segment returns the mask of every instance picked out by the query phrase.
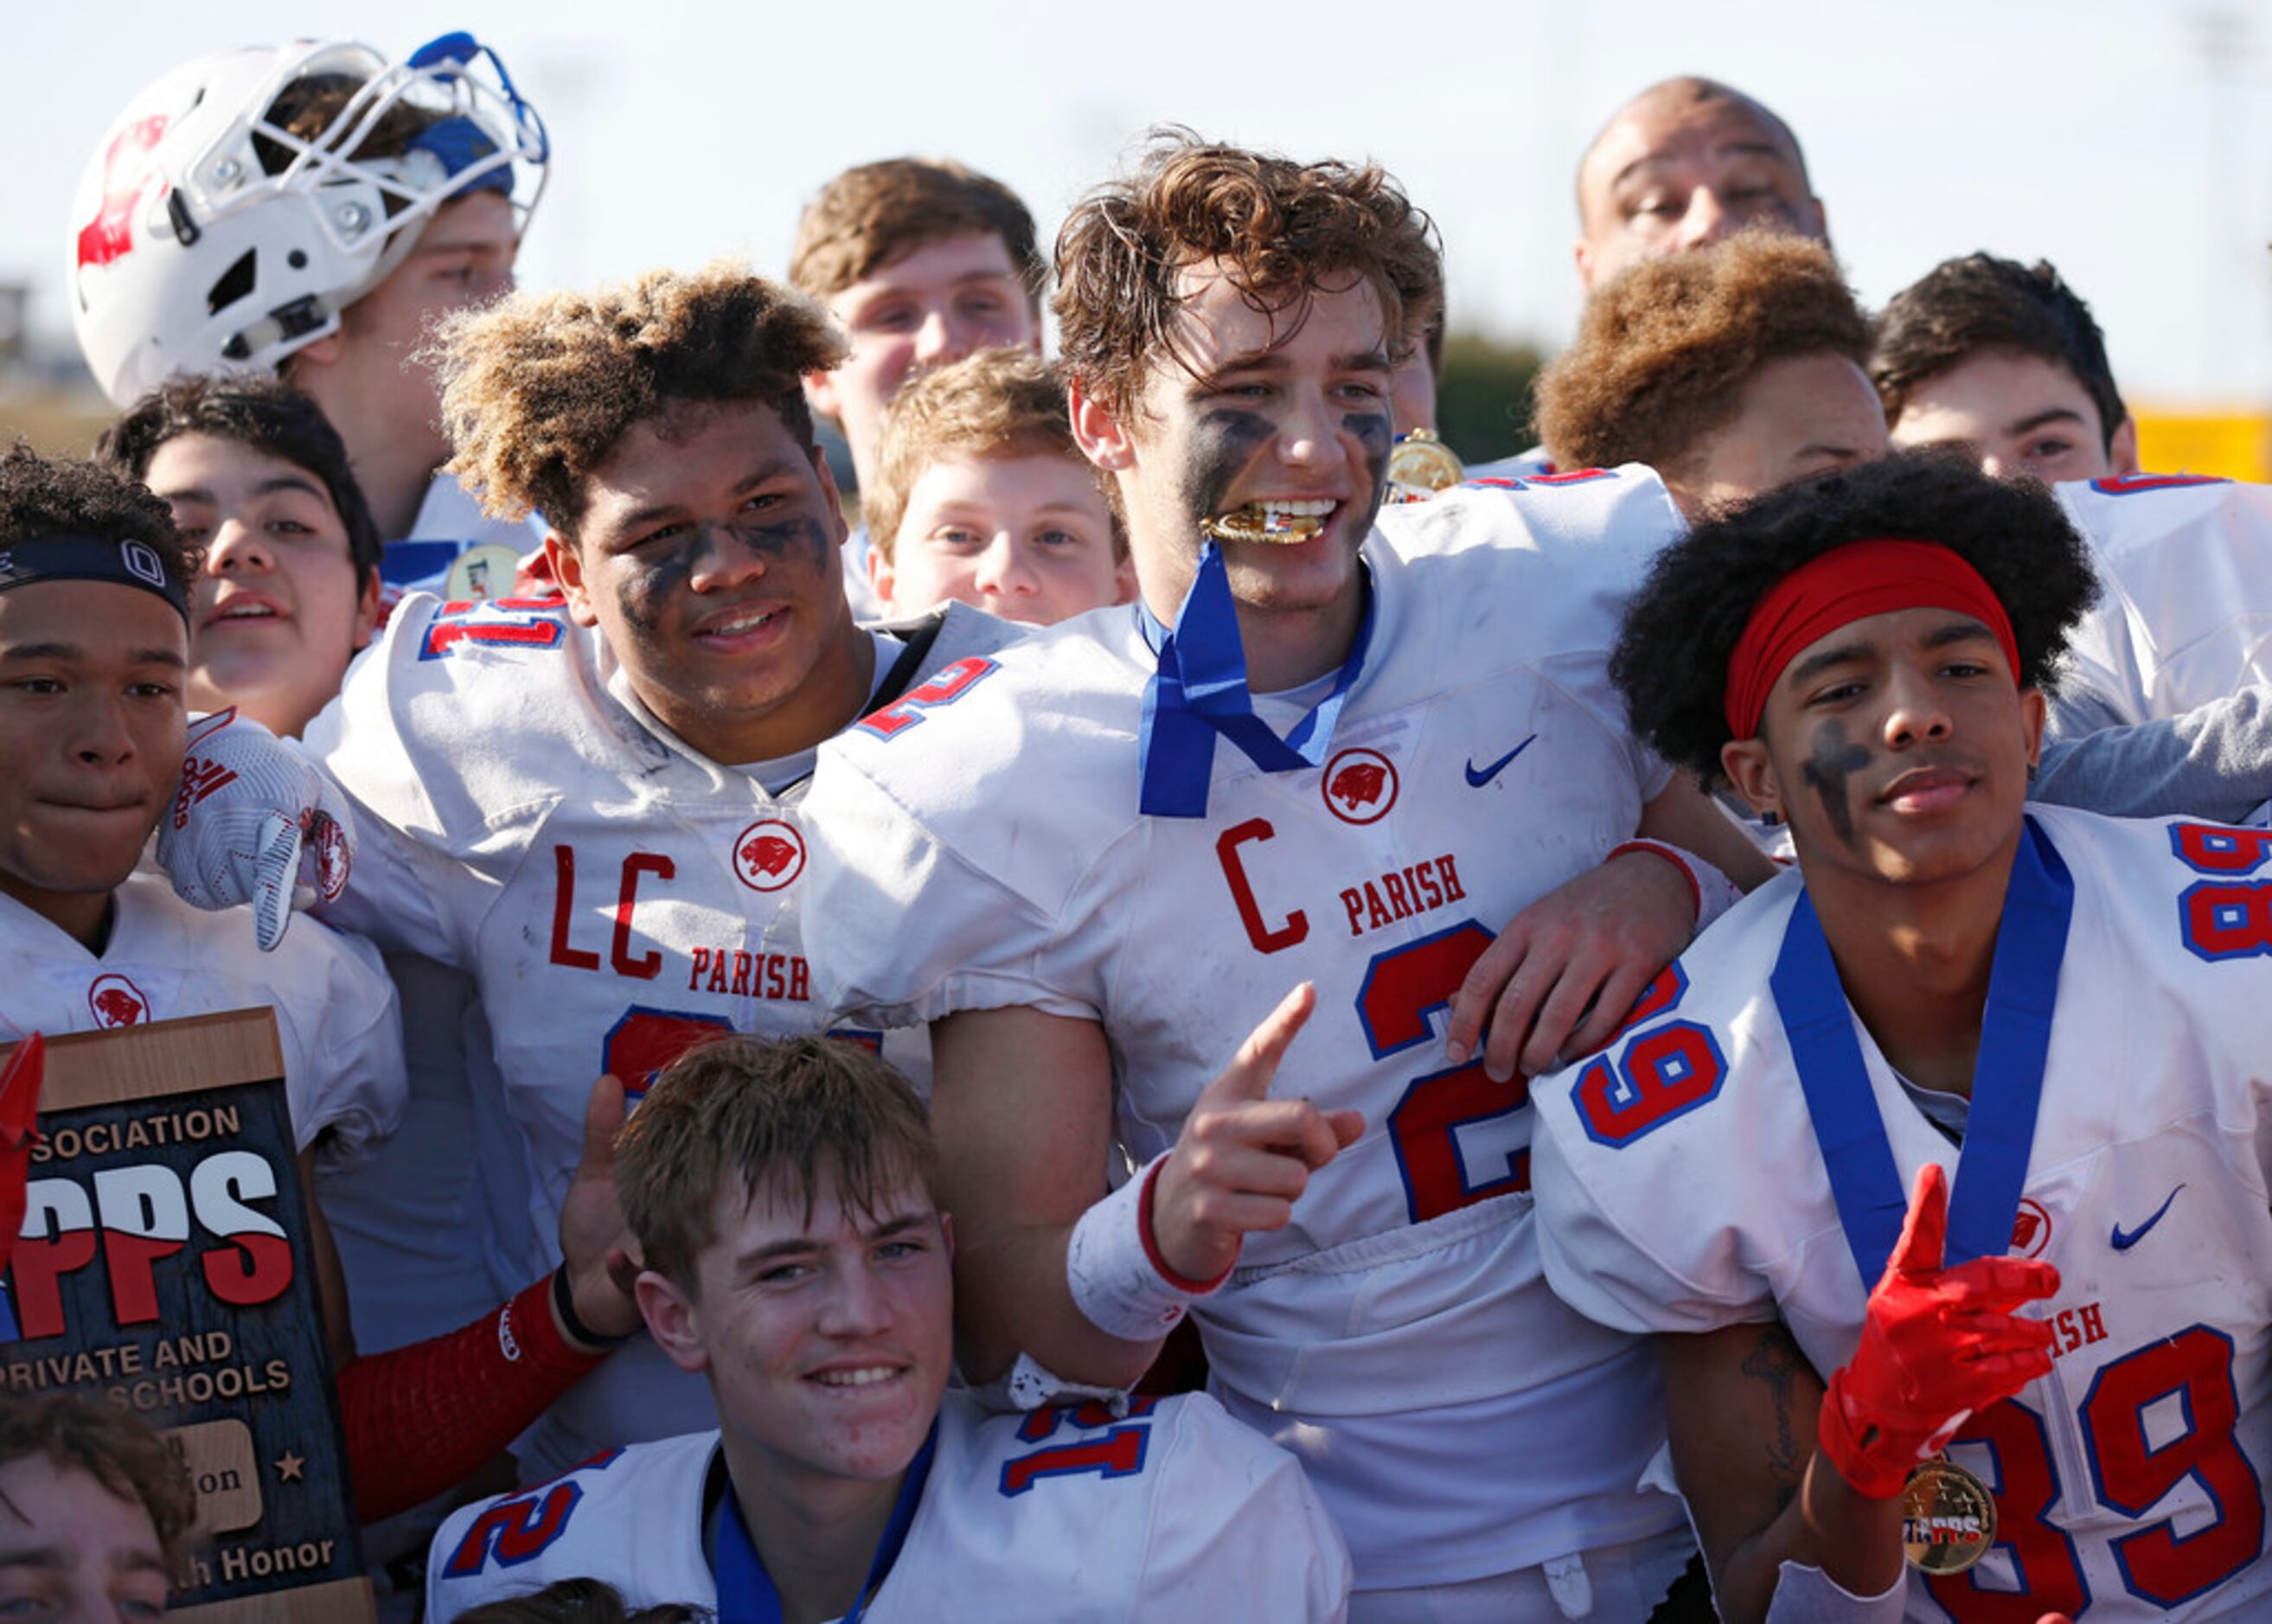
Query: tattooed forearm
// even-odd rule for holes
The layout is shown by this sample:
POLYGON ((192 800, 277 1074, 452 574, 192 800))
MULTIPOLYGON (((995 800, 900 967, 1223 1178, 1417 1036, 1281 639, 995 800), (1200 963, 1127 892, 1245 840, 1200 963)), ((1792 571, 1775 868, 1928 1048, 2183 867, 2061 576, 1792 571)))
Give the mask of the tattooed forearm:
POLYGON ((1775 1412, 1775 1431, 1767 1443, 1768 1464, 1782 1504, 1788 1505, 1797 1493, 1805 1463, 1794 1434, 1795 1378, 1811 1368, 1785 1327, 1777 1324, 1762 1329, 1753 1349, 1746 1354, 1740 1367, 1743 1376, 1769 1388, 1775 1412))

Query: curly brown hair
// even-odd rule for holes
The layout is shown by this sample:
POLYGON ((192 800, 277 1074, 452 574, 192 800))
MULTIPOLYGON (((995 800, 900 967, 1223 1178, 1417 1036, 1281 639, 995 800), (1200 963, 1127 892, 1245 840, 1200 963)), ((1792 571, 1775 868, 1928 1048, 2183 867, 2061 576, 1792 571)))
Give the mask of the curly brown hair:
POLYGON ((94 461, 40 456, 26 443, 19 440, 0 461, 0 548, 16 546, 56 534, 91 535, 105 540, 138 541, 151 548, 173 580, 186 591, 197 579, 199 555, 184 544, 175 526, 169 505, 127 473, 94 461))
POLYGON ((184 1462, 153 1427, 132 1412, 68 1391, 0 1398, 0 1464, 42 1454, 56 1469, 85 1471, 117 1499, 140 1505, 149 1516, 165 1562, 176 1582, 181 1581, 197 1506, 196 1493, 184 1462))
POLYGON ((1736 418, 1745 385, 1763 367, 1780 360, 1830 351, 1863 365, 1871 344, 1869 324, 1827 248, 1812 241, 1754 230, 1709 246, 1632 266, 1594 292, 1585 308, 1577 340, 1543 371, 1536 384, 1537 427, 1551 458, 1565 469, 1642 462, 1677 483, 1711 434, 1736 418))
POLYGON ((660 270, 591 292, 523 293, 445 319, 428 354, 443 382, 443 414, 456 450, 445 469, 478 492, 485 512, 512 520, 535 510, 572 541, 587 509, 586 480, 633 425, 687 404, 756 402, 772 406, 808 451, 815 442, 800 376, 841 365, 847 345, 818 303, 732 262, 719 260, 692 273, 660 270))
MULTIPOLYGON (((981 351, 950 365, 911 379, 894 398, 884 416, 876 473, 863 496, 871 546, 889 561, 912 488, 926 469, 948 456, 1056 456, 1095 474, 1072 434, 1065 386, 1058 368, 1022 349, 999 348, 981 351)), ((1116 508, 1111 530, 1116 560, 1126 557, 1126 539, 1116 508)), ((1101 479, 1099 498, 1111 505, 1101 479)))
POLYGON ((1441 262, 1432 222, 1379 167, 1327 160, 1304 165, 1277 156, 1202 141, 1188 130, 1164 129, 1132 175, 1094 190, 1071 212, 1057 240, 1055 300, 1064 363, 1088 391, 1116 410, 1125 411, 1139 399, 1155 356, 1192 369, 1177 331, 1180 272, 1198 261, 1221 259, 1253 309, 1302 321, 1305 296, 1328 280, 1353 277, 1371 286, 1383 306, 1392 357, 1402 361, 1441 306, 1441 262))
POLYGON ((872 1214, 894 1180, 911 1176, 927 1190, 935 1187, 937 1155, 923 1108, 906 1078, 880 1056, 854 1042, 813 1036, 774 1041, 734 1034, 698 1045, 659 1074, 617 1141, 618 1174, 623 1211, 647 1265, 691 1292, 695 1289, 697 1257, 715 1238, 716 1196, 733 1179, 752 1200, 763 1189, 774 1202, 803 1201, 809 1220, 823 1171, 834 1174, 846 1202, 872 1214))
POLYGON ((1001 239, 1015 268, 1036 304, 1046 275, 1033 217, 1015 193, 1000 183, 952 160, 903 158, 856 166, 826 183, 800 219, 788 272, 792 285, 813 297, 826 301, 910 251, 947 237, 990 234, 1001 239))

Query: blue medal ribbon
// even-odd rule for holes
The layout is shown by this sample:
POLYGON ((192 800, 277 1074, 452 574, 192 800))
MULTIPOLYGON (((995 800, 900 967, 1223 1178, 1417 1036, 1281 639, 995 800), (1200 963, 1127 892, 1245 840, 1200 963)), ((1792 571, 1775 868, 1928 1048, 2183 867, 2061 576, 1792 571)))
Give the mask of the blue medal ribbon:
MULTIPOLYGON (((715 1560, 719 1624, 781 1624, 783 1614, 779 1594, 751 1539, 730 1482, 720 1516, 715 1560)), ((910 1464, 859 1596, 852 1608, 843 1615, 840 1624, 856 1624, 887 1576, 910 1531, 936 1452, 939 1424, 936 1418, 923 1446, 910 1464)))
POLYGON ((1339 715, 1364 666, 1374 621, 1370 585, 1360 627, 1331 691, 1282 738, 1254 712, 1234 602, 1220 548, 1211 538, 1201 546, 1196 572, 1170 629, 1139 604, 1147 639, 1158 656, 1157 669, 1147 685, 1140 736, 1141 812, 1147 816, 1197 818, 1206 816, 1216 737, 1227 738, 1267 773, 1318 767, 1326 760, 1339 715))
MULTIPOLYGON (((2014 857, 1995 948, 1964 1143, 1950 1199, 1946 1257, 1948 1265, 2008 1253, 2032 1144, 2074 895, 2073 877, 2055 847, 2030 819, 2014 857)), ((1875 1100, 1842 986, 1810 897, 1803 891, 1794 905, 1770 983, 1790 1047, 1843 1230, 1865 1288, 1875 1286, 1900 1236, 1908 1196, 1875 1100)))

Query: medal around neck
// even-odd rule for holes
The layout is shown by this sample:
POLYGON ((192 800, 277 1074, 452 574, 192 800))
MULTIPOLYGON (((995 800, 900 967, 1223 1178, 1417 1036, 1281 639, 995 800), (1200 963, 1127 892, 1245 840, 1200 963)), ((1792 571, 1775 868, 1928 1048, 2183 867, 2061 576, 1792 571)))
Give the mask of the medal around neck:
POLYGON ((1910 1474, 1903 1494, 1902 1542, 1908 1565, 1931 1576, 1963 1573, 1979 1561, 1994 1543, 1998 1518, 1992 1494, 1977 1475, 1942 1456, 1920 1463, 1910 1474))

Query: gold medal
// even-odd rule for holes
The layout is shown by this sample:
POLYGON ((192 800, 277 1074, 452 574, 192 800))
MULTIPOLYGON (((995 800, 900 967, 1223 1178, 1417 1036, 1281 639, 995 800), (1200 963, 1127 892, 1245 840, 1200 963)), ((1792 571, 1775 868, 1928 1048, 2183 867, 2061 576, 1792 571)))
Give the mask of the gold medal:
POLYGON ((1997 1518, 1993 1496, 1977 1476, 1942 1456, 1918 1464, 1910 1472, 1904 1489, 1902 1535, 1906 1559, 1910 1566, 1932 1576, 1963 1572, 1976 1564, 1994 1543, 1997 1518))
POLYGON ((1322 532, 1323 521, 1314 515, 1273 512, 1265 504, 1252 504, 1244 510, 1200 521, 1201 533, 1217 540, 1294 546, 1312 540, 1322 532))
POLYGON ((1462 481, 1465 471, 1456 454, 1431 430, 1416 428, 1397 440, 1392 451, 1387 471, 1387 502, 1400 503, 1423 501, 1462 481))
POLYGON ((520 556, 513 548, 500 543, 487 543, 467 548, 452 562, 445 579, 446 597, 451 601, 485 602, 512 596, 520 556))

